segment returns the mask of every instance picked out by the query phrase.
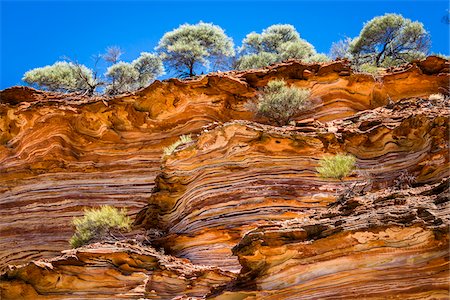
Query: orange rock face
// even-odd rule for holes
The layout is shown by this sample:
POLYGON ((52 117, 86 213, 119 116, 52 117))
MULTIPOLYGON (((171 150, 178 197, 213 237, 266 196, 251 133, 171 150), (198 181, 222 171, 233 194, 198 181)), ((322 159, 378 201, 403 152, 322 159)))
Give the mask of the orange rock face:
POLYGON ((381 299, 390 298, 394 295, 400 299, 446 299, 448 295, 449 264, 448 215, 448 179, 440 184, 415 189, 370 193, 329 209, 324 213, 310 219, 299 219, 273 223, 249 232, 233 250, 243 267, 241 274, 234 287, 222 292, 214 299, 240 299, 244 297, 263 299, 295 298, 297 294, 302 299, 328 299, 361 297, 367 299, 381 299))
POLYGON ((202 296, 208 293, 215 287, 226 284, 234 278, 233 274, 222 271, 216 268, 201 266, 194 266, 187 261, 162 254, 149 247, 142 247, 125 243, 117 243, 115 244, 94 244, 89 247, 68 251, 62 256, 46 261, 39 261, 33 262, 23 267, 12 267, 4 273, 0 286, 4 292, 2 299, 67 299, 69 294, 80 299, 98 298, 129 299, 147 298, 172 299, 178 296, 202 296))
POLYGON ((188 258, 195 263, 216 265, 239 272, 240 265, 230 249, 238 243, 244 233, 258 224, 272 220, 284 220, 307 217, 326 209, 327 205, 335 200, 335 191, 342 183, 319 178, 316 170, 318 158, 324 155, 341 152, 353 154, 357 159, 359 174, 347 180, 346 185, 357 185, 361 189, 369 190, 390 187, 401 173, 407 171, 415 176, 416 183, 435 183, 449 175, 448 138, 449 111, 444 102, 436 102, 431 108, 429 100, 416 99, 397 103, 391 108, 381 108, 361 113, 353 117, 321 125, 315 122, 306 126, 281 129, 242 121, 228 123, 201 134, 196 144, 188 144, 163 162, 162 173, 157 177, 155 191, 152 195, 148 207, 137 216, 136 224, 148 228, 156 228, 166 231, 167 235, 155 242, 167 248, 176 255, 188 258))
POLYGON ((444 298, 448 287, 448 204, 442 181, 449 177, 449 61, 431 56, 424 61, 391 70, 381 77, 354 73, 346 62, 305 65, 294 60, 259 70, 210 74, 194 80, 182 81, 174 79, 154 83, 146 89, 114 99, 101 98, 85 99, 75 95, 62 95, 17 87, 0 91, 0 227, 1 294, 5 299, 38 298, 130 298, 171 299, 175 297, 215 297, 219 299, 284 299, 353 298, 357 295, 376 299, 399 295, 404 299, 444 298), (110 244, 97 244, 50 259, 69 247, 68 240, 73 233, 71 218, 82 214, 82 208, 107 204, 127 208, 137 229, 145 230, 146 241, 178 258, 158 253, 145 242, 110 244), (311 88, 312 106, 287 127, 269 126, 270 120, 258 119, 247 105, 269 81, 283 77, 290 85, 311 88), (357 159, 357 171, 342 182, 318 177, 316 169, 320 157, 340 152, 352 153, 357 159), (172 154, 163 157, 163 150, 184 134, 191 134, 193 141, 178 147, 172 154), (335 203, 337 193, 350 187, 352 191, 344 202, 335 203), (166 267, 170 258, 186 268, 166 267))

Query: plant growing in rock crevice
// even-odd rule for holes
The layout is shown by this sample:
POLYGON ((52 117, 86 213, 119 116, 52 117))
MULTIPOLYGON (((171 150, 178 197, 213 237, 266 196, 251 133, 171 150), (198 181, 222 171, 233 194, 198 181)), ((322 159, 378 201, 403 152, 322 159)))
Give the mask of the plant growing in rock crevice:
POLYGON ((166 147, 163 149, 164 157, 173 154, 177 147, 178 147, 181 145, 183 145, 192 142, 192 137, 189 135, 182 135, 178 140, 170 145, 171 146, 166 147))
POLYGON ((321 177, 326 178, 339 179, 344 186, 342 190, 339 194, 336 194, 337 201, 341 202, 347 199, 351 195, 353 194, 353 188, 345 186, 343 182, 344 178, 351 174, 355 167, 356 160, 354 156, 346 154, 336 154, 336 155, 323 158, 319 161, 319 165, 316 169, 319 173, 321 177))
POLYGON ((284 80, 271 80, 264 89, 263 93, 258 97, 258 101, 254 103, 254 107, 249 109, 255 110, 257 115, 268 118, 270 120, 280 126, 286 125, 298 114, 308 108, 310 104, 310 91, 307 89, 303 89, 295 87, 289 87, 284 80))
POLYGON ((111 234, 111 230, 117 229, 115 230, 129 231, 131 228, 131 219, 126 215, 127 213, 126 209, 118 210, 117 208, 110 206, 103 206, 98 209, 85 209, 83 217, 75 217, 72 222, 76 229, 75 233, 69 241, 72 247, 76 248, 84 245, 95 239, 100 239, 102 240, 114 237, 111 234))

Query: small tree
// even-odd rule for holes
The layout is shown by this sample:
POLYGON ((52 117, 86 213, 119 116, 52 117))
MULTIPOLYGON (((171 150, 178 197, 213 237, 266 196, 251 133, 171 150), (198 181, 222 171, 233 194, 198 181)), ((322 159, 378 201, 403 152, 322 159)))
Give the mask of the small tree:
POLYGON ((102 55, 103 59, 107 62, 111 64, 115 64, 119 61, 120 57, 123 53, 122 49, 120 47, 116 46, 111 46, 106 49, 106 53, 102 55))
POLYGON ((338 179, 342 181, 344 177, 348 176, 355 167, 356 160, 354 156, 350 155, 342 154, 338 154, 333 156, 323 158, 319 162, 319 167, 316 168, 319 173, 321 177, 338 179))
POLYGON ((305 40, 301 38, 294 26, 287 24, 276 24, 265 29, 260 33, 252 32, 245 37, 239 50, 241 57, 237 60, 236 68, 241 70, 266 66, 272 63, 290 59, 297 59, 307 61, 317 54, 313 46, 305 40))
POLYGON ((164 69, 162 61, 158 55, 146 52, 142 52, 139 58, 135 59, 131 64, 137 71, 139 75, 138 78, 138 82, 139 88, 145 87, 155 80, 156 78, 164 73, 164 69))
POLYGON ((301 41, 300 36, 295 27, 289 24, 276 24, 264 29, 262 33, 260 34, 253 32, 247 35, 242 42, 242 46, 240 49, 240 54, 255 54, 263 52, 275 53, 279 53, 280 49, 284 43, 293 43, 301 41))
POLYGON ((64 92, 87 92, 91 95, 99 83, 94 78, 92 70, 83 65, 75 63, 63 61, 59 61, 51 65, 34 69, 25 73, 22 80, 27 83, 38 88, 51 91, 64 92))
POLYGON ((114 95, 132 91, 138 88, 136 87, 139 77, 139 72, 134 68, 132 64, 123 62, 120 62, 113 65, 108 68, 105 74, 107 78, 111 81, 111 84, 107 86, 106 92, 111 95, 114 95))
POLYGON ((390 66, 407 62, 415 58, 419 54, 424 55, 428 52, 430 45, 429 33, 424 29, 423 23, 418 22, 414 22, 397 14, 386 14, 383 16, 379 16, 374 18, 365 24, 358 37, 350 44, 350 52, 355 58, 357 63, 372 63, 378 67, 383 66, 390 66))
POLYGON ((84 245, 95 239, 101 239, 103 240, 112 237, 111 230, 115 229, 120 230, 127 231, 131 229, 131 219, 126 216, 126 209, 118 210, 117 208, 109 206, 103 206, 99 209, 85 209, 83 217, 77 217, 72 220, 73 225, 75 226, 76 230, 70 241, 71 247, 76 248, 84 245))
POLYGON ((176 70, 180 76, 195 76, 196 72, 196 66, 201 65, 207 67, 216 61, 222 61, 224 57, 230 57, 234 55, 233 41, 225 33, 223 29, 211 23, 205 23, 201 22, 195 25, 186 24, 181 26, 174 30, 164 34, 156 48, 162 58, 168 65, 176 70))
POLYGON ((306 89, 302 89, 294 87, 287 87, 285 80, 273 80, 268 83, 263 92, 258 99, 259 100, 256 106, 257 114, 268 118, 280 126, 288 124, 292 119, 296 115, 306 108, 310 97, 310 91, 306 89))

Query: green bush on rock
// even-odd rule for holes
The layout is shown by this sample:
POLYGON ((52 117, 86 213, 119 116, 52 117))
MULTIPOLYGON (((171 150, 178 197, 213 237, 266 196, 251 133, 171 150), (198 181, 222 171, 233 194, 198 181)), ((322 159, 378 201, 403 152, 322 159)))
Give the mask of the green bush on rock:
POLYGON ((125 214, 127 213, 125 209, 119 210, 117 208, 110 206, 103 206, 98 209, 93 208, 84 210, 84 217, 75 217, 72 222, 76 229, 75 233, 70 240, 71 247, 76 248, 84 245, 95 239, 105 239, 110 237, 110 231, 113 229, 128 231, 131 229, 131 219, 125 214))
POLYGON ((289 87, 284 80, 273 80, 268 83, 263 92, 259 97, 256 106, 256 111, 258 115, 266 117, 280 126, 288 124, 292 119, 296 115, 307 108, 310 96, 310 91, 307 89, 303 89, 295 87, 289 87))

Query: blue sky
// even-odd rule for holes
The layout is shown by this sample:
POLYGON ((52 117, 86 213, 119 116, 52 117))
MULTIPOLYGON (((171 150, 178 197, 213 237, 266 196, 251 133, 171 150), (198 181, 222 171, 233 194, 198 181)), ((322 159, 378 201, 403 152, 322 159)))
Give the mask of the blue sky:
POLYGON ((448 13, 448 1, 401 0, 352 1, 176 1, 9 1, 1 0, 1 32, 0 89, 15 85, 23 84, 21 80, 23 74, 28 70, 53 63, 65 55, 92 67, 91 55, 102 53, 108 45, 119 45, 125 52, 121 60, 130 61, 138 57, 141 51, 152 52, 162 35, 184 23, 211 22, 222 27, 238 47, 247 33, 254 31, 259 32, 272 24, 287 23, 294 25, 302 37, 314 45, 318 52, 328 53, 332 42, 347 36, 353 37, 358 35, 364 23, 376 16, 392 12, 401 14, 405 17, 422 22, 431 34, 432 42, 432 51, 449 55, 449 25, 442 22, 442 17, 448 13))

